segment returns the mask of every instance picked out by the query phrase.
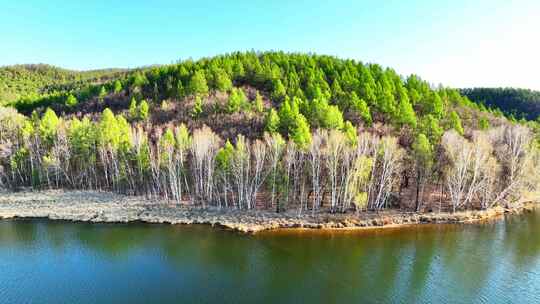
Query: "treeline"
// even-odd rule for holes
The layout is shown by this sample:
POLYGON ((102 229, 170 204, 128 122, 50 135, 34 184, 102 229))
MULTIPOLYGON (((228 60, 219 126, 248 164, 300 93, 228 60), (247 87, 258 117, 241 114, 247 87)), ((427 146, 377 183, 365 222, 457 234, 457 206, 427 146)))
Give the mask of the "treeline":
POLYGON ((461 93, 469 98, 476 103, 501 110, 510 117, 517 119, 537 120, 540 114, 540 92, 527 89, 509 88, 469 88, 467 89, 462 89, 461 93))
POLYGON ((109 69, 85 71, 76 71, 68 70, 44 64, 29 64, 27 65, 17 65, 0 67, 0 104, 3 104, 23 99, 28 100, 28 99, 35 100, 54 93, 78 90, 91 84, 105 83, 124 75, 126 71, 119 69, 109 69))
MULTIPOLYGON (((107 100, 107 106, 119 110, 114 103, 134 99, 138 102, 144 100, 149 103, 150 112, 164 104, 183 104, 196 97, 191 113, 191 119, 197 120, 204 116, 205 105, 211 102, 215 92, 226 92, 231 96, 229 106, 217 110, 230 114, 245 111, 244 88, 254 88, 262 97, 256 100, 256 108, 266 111, 266 131, 279 132, 286 138, 293 133, 308 133, 317 128, 339 129, 362 126, 369 127, 377 122, 392 127, 397 134, 402 129, 409 129, 410 133, 421 132, 427 135, 432 146, 439 143, 441 130, 453 128, 462 135, 469 129, 488 129, 502 114, 479 105, 462 96, 457 90, 442 87, 434 88, 416 76, 402 77, 393 70, 376 64, 366 64, 353 60, 344 60, 333 57, 307 54, 292 54, 281 52, 248 52, 229 54, 195 61, 187 60, 172 65, 152 67, 130 72, 126 77, 121 77, 99 85, 92 84, 77 90, 69 89, 36 98, 23 98, 13 104, 19 111, 29 116, 33 110, 51 107, 58 113, 74 113, 86 110, 85 103, 92 102, 103 105, 107 100)), ((101 110, 105 106, 92 108, 101 110)))
POLYGON ((189 131, 184 124, 150 132, 139 124, 132 125, 121 115, 116 115, 106 108, 97 121, 59 118, 50 108, 40 117, 36 114, 28 118, 9 108, 0 108, 0 188, 15 189, 20 187, 94 189, 164 198, 193 205, 246 209, 261 208, 280 210, 291 208, 307 211, 329 210, 333 212, 368 209, 377 210, 403 203, 404 192, 415 193, 407 200, 416 200, 415 209, 449 206, 453 210, 468 208, 487 208, 494 205, 512 203, 527 191, 536 190, 539 179, 539 151, 528 128, 520 125, 507 125, 484 131, 473 131, 467 139, 452 129, 441 135, 440 143, 433 145, 422 132, 416 136, 410 148, 401 147, 396 137, 360 132, 355 128, 326 130, 320 128, 284 139, 278 132, 267 132, 261 139, 249 140, 239 134, 234 141, 224 141, 207 127, 189 131), (441 195, 434 199, 434 191, 424 189, 440 189, 441 195))

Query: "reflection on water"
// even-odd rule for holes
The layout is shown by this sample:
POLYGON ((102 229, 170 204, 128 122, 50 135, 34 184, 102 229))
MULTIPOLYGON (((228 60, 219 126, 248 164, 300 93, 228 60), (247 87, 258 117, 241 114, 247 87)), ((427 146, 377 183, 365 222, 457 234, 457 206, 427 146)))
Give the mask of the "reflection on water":
POLYGON ((121 225, 34 221, 0 221, 0 303, 215 303, 346 303, 355 302, 394 303, 520 303, 540 302, 540 211, 483 225, 455 225, 429 226, 344 233, 308 233, 282 232, 245 236, 200 226, 178 226, 135 224, 121 225))

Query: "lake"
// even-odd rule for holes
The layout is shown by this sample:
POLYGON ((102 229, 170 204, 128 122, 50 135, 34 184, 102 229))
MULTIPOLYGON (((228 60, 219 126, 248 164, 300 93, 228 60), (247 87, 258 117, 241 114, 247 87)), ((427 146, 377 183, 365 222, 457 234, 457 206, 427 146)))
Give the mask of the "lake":
POLYGON ((540 211, 479 225, 429 225, 396 229, 367 230, 359 232, 276 232, 247 236, 203 226, 183 226, 136 224, 94 224, 31 220, 0 220, 0 303, 319 303, 540 303, 540 211))

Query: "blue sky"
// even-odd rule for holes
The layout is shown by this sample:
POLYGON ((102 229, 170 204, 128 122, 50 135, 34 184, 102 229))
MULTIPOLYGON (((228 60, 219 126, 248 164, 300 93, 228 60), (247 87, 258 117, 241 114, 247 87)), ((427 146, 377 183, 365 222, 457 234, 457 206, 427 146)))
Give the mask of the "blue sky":
POLYGON ((540 17, 540 0, 522 1, 466 1, 462 0, 448 1, 278 1, 205 1, 111 1, 0 0, 0 65, 23 63, 46 63, 73 69, 90 69, 110 67, 134 67, 152 64, 165 64, 190 57, 195 58, 240 50, 278 50, 326 54, 378 63, 392 68, 404 75, 414 73, 433 83, 457 87, 482 86, 513 86, 540 89, 540 17))

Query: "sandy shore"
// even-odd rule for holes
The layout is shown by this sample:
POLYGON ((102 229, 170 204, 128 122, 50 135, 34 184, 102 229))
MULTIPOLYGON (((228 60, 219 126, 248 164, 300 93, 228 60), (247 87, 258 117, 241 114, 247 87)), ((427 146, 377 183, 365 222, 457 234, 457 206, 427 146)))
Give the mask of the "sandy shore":
POLYGON ((284 228, 345 229, 353 229, 383 227, 395 227, 401 225, 432 223, 458 223, 479 221, 499 217, 506 213, 517 213, 533 207, 534 203, 520 203, 515 208, 507 209, 499 207, 483 211, 467 211, 452 213, 414 213, 389 210, 377 213, 370 212, 339 214, 319 213, 312 216, 310 212, 299 215, 297 209, 281 213, 260 210, 246 211, 226 209, 178 206, 162 201, 150 201, 140 197, 126 196, 106 192, 86 191, 71 191, 52 190, 35 192, 0 192, 0 219, 21 218, 45 218, 55 220, 62 220, 92 222, 119 222, 123 223, 136 221, 152 223, 191 224, 206 224, 246 233, 254 233, 266 230, 284 228))

